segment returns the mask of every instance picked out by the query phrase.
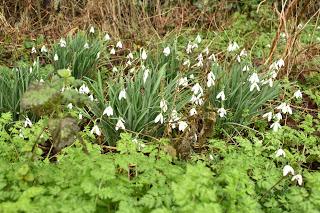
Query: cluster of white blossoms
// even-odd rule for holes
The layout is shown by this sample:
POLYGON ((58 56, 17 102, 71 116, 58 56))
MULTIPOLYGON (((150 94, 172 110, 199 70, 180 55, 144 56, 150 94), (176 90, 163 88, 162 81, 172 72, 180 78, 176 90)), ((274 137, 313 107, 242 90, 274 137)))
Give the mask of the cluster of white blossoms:
POLYGON ((250 91, 252 91, 256 88, 257 91, 260 91, 260 88, 258 84, 260 81, 257 73, 253 73, 249 78, 248 81, 249 81, 251 85, 250 86, 250 91))
POLYGON ((169 124, 172 129, 174 129, 178 128, 178 130, 184 132, 185 130, 188 126, 187 122, 181 120, 181 117, 179 117, 178 113, 175 109, 173 110, 172 111, 170 117, 169 124))
POLYGON ((160 122, 162 125, 164 122, 164 118, 163 113, 166 113, 168 109, 167 102, 166 100, 162 99, 160 102, 160 108, 161 112, 157 115, 154 121, 156 123, 160 122))
MULTIPOLYGON (((294 170, 290 165, 286 165, 285 167, 284 165, 283 172, 283 176, 288 176, 286 175, 291 174, 293 176, 291 180, 294 181, 298 181, 296 182, 300 185, 302 185, 303 181, 303 179, 301 175, 299 174, 295 175, 295 171, 294 170)), ((276 157, 281 157, 281 156, 285 157, 286 155, 285 151, 281 148, 276 151, 276 157)))
POLYGON ((192 104, 199 105, 199 106, 203 104, 204 100, 203 99, 203 88, 199 85, 201 84, 197 83, 191 88, 191 90, 193 93, 193 94, 190 101, 192 104))

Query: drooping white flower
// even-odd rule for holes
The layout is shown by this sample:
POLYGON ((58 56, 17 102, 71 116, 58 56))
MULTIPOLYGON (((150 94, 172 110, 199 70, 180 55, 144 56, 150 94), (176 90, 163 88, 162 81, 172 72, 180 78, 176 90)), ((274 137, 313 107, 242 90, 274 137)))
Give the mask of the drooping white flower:
POLYGON ((165 47, 167 48, 164 48, 163 53, 166 57, 169 56, 170 52, 170 48, 169 47, 165 47))
POLYGON ((141 54, 141 58, 142 60, 146 60, 147 58, 147 52, 143 49, 141 54))
POLYGON ((216 99, 219 99, 220 97, 221 101, 224 101, 225 99, 225 95, 224 91, 222 91, 218 93, 216 97, 216 99))
POLYGON ((71 110, 73 107, 72 103, 69 103, 67 106, 67 108, 71 110))
POLYGON ((85 43, 84 46, 85 49, 89 49, 89 44, 87 43, 85 43))
POLYGON ((101 134, 101 132, 98 126, 96 125, 94 125, 90 132, 92 133, 90 134, 96 134, 98 136, 102 135, 101 134))
POLYGON ((278 68, 279 69, 285 65, 285 63, 283 59, 279 59, 276 63, 278 68))
POLYGON ((31 53, 33 54, 37 53, 37 51, 35 47, 32 47, 31 53))
POLYGON ((209 48, 207 47, 202 51, 207 55, 209 55, 209 48))
POLYGON ((256 87, 257 91, 260 91, 260 88, 258 84, 256 83, 254 83, 250 85, 250 92, 254 90, 256 87))
POLYGON ((277 113, 273 116, 276 121, 278 121, 282 120, 282 115, 279 111, 279 113, 277 113))
POLYGON ((121 102, 122 99, 126 99, 126 93, 125 89, 124 89, 120 91, 118 98, 121 102))
POLYGON ((93 26, 91 26, 89 32, 92 34, 96 33, 95 32, 95 30, 93 26))
POLYGON ((163 112, 166 112, 168 108, 166 100, 162 99, 160 102, 160 107, 163 112))
POLYGON ((123 45, 121 41, 118 41, 116 45, 117 48, 122 49, 123 45))
POLYGON ((164 118, 162 114, 163 113, 159 113, 156 117, 154 121, 156 123, 160 122, 162 125, 164 121, 164 118))
POLYGON ((204 95, 200 93, 201 94, 196 95, 192 95, 190 102, 194 104, 199 105, 199 106, 203 104, 203 101, 204 103, 202 96, 204 95))
POLYGON ((260 82, 259 78, 257 74, 258 73, 254 73, 249 77, 249 81, 251 84, 258 83, 260 82))
POLYGON ((302 94, 300 90, 298 90, 294 93, 294 97, 297 99, 301 99, 302 98, 302 94))
POLYGON ((198 44, 201 43, 202 40, 200 35, 198 34, 195 40, 198 44))
POLYGON ((116 53, 115 49, 113 47, 110 51, 110 54, 113 55, 116 53))
POLYGON ((232 52, 238 49, 239 49, 239 47, 237 43, 235 42, 230 42, 228 47, 227 50, 228 52, 232 52))
POLYGON ((289 104, 287 104, 283 102, 284 103, 282 103, 277 107, 275 108, 282 111, 282 113, 286 114, 287 113, 292 114, 292 110, 289 104))
POLYGON ((103 115, 107 115, 109 117, 113 115, 113 108, 111 106, 107 106, 103 112, 103 115))
POLYGON ((184 131, 188 126, 187 122, 183 121, 179 121, 178 123, 178 127, 179 131, 185 132, 184 131))
POLYGON ((143 77, 143 79, 144 85, 148 77, 149 73, 149 69, 145 69, 144 72, 143 77))
POLYGON ((66 40, 63 38, 61 38, 59 44, 60 42, 60 47, 62 48, 66 47, 66 40))
POLYGON ((38 81, 41 83, 44 83, 44 80, 42 78, 38 81))
POLYGON ((31 66, 29 69, 29 73, 32 73, 33 72, 33 68, 31 66))
POLYGON ((59 59, 58 55, 57 54, 56 52, 54 56, 54 61, 58 61, 59 59))
POLYGON ((247 56, 247 51, 244 49, 246 48, 242 49, 240 53, 240 57, 245 56, 247 56))
POLYGON ((212 160, 214 159, 212 154, 209 154, 209 159, 212 160))
POLYGON ((185 87, 188 86, 188 81, 187 77, 182 77, 184 78, 180 78, 178 82, 178 85, 181 86, 185 87))
POLYGON ((24 123, 24 127, 28 127, 26 126, 32 127, 32 123, 30 119, 27 117, 24 123))
POLYGON ((134 58, 132 53, 130 52, 127 56, 127 57, 129 60, 134 58))
POLYGON ((276 132, 281 128, 281 126, 279 122, 280 121, 278 121, 274 122, 272 125, 271 123, 270 129, 271 127, 273 131, 276 132))
POLYGON ((243 72, 251 70, 250 69, 248 65, 247 65, 245 65, 242 70, 243 72))
POLYGON ((192 44, 189 40, 187 47, 186 48, 186 53, 189 54, 192 52, 192 48, 193 48, 192 44))
POLYGON ((125 130, 124 122, 123 118, 120 117, 117 122, 116 125, 115 129, 117 132, 120 128, 121 129, 125 130))
POLYGON ((104 41, 108 41, 112 39, 111 38, 109 34, 107 32, 104 37, 104 41))
POLYGON ((99 59, 100 57, 101 52, 99 51, 97 54, 96 58, 99 59))
POLYGON ((211 72, 209 72, 207 76, 207 87, 210 88, 210 87, 215 85, 215 75, 211 72))
POLYGON ((203 88, 199 85, 201 84, 197 83, 191 88, 191 90, 195 95, 199 94, 203 94, 203 88))
POLYGON ((198 67, 202 67, 203 65, 203 57, 202 53, 200 53, 197 58, 198 62, 196 65, 198 67))
POLYGON ((223 108, 219 108, 217 112, 218 112, 220 117, 225 117, 226 113, 227 114, 226 110, 222 107, 223 108))
POLYGON ((281 156, 285 157, 286 155, 284 150, 282 149, 278 149, 276 152, 276 157, 280 157, 281 156))
POLYGON ((303 180, 302 176, 299 174, 295 175, 294 175, 291 180, 291 181, 295 181, 296 180, 300 186, 301 186, 303 182, 303 180))
POLYGON ((92 94, 89 96, 90 101, 94 101, 94 98, 92 94))
POLYGON ((263 81, 262 84, 269 84, 270 87, 273 87, 273 78, 269 78, 269 79, 263 81))
POLYGON ((267 119, 269 123, 272 119, 272 115, 273 116, 272 112, 268 112, 262 115, 263 118, 267 118, 267 119))
POLYGON ((192 116, 197 114, 197 112, 195 108, 191 108, 190 112, 189 110, 189 115, 192 116))
POLYGON ((81 114, 80 112, 78 116, 79 120, 82 120, 83 118, 82 112, 81 114))
POLYGON ((42 52, 40 53, 47 53, 48 51, 45 45, 42 46, 40 51, 42 52))
POLYGON ((84 83, 79 89, 79 93, 82 94, 89 94, 90 90, 84 83))
POLYGON ((290 172, 292 176, 293 174, 294 176, 294 170, 290 165, 286 165, 285 167, 284 165, 283 172, 283 176, 287 176, 290 172))
POLYGON ((116 68, 115 65, 112 69, 112 72, 116 73, 117 72, 118 72, 117 66, 116 68))
POLYGON ((189 75, 190 80, 191 79, 194 79, 194 77, 195 79, 194 74, 193 74, 189 75))
POLYGON ((191 64, 189 59, 187 59, 183 62, 183 66, 188 66, 189 68, 190 64, 191 64))

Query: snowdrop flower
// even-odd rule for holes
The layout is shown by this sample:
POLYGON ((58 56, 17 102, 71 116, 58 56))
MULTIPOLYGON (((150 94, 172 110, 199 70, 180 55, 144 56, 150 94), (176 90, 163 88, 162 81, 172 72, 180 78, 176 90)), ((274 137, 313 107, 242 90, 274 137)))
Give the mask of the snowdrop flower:
POLYGON ((121 129, 125 130, 124 122, 123 118, 120 117, 117 122, 116 125, 115 129, 117 132, 120 128, 121 129))
POLYGON ((94 101, 94 98, 92 94, 89 96, 90 101, 94 101))
POLYGON ((224 101, 225 100, 225 96, 224 91, 222 91, 218 93, 216 97, 216 99, 219 99, 220 97, 221 101, 224 101))
POLYGON ((298 90, 294 93, 294 97, 297 99, 301 99, 302 98, 302 94, 300 90, 298 90))
POLYGON ((195 95, 200 94, 202 95, 203 94, 203 90, 199 83, 196 83, 191 89, 191 90, 195 95))
POLYGON ((202 40, 199 34, 198 34, 195 40, 198 44, 201 43, 202 40))
POLYGON ((207 46, 203 51, 207 56, 209 54, 209 50, 207 46))
POLYGON ((157 115, 154 121, 156 123, 160 122, 162 125, 164 121, 164 118, 162 114, 163 113, 161 113, 157 115))
POLYGON ((212 155, 210 153, 209 158, 211 160, 213 160, 214 159, 212 155))
POLYGON ((110 106, 108 106, 108 108, 107 106, 103 112, 103 115, 105 115, 105 114, 109 117, 113 115, 113 108, 110 106))
POLYGON ((31 66, 29 69, 29 73, 32 73, 33 72, 33 68, 31 66))
POLYGON ((110 54, 113 55, 116 53, 115 49, 113 47, 110 51, 110 54))
MULTIPOLYGON (((132 64, 131 60, 129 60, 125 63, 129 66, 133 65, 132 64)), ((132 73, 134 72, 129 72, 132 73)))
POLYGON ((79 93, 82 94, 89 94, 90 91, 88 87, 84 84, 79 88, 79 93))
POLYGON ((203 57, 202 53, 200 53, 197 58, 198 62, 197 65, 198 67, 202 67, 203 65, 203 57))
POLYGON ((79 120, 82 120, 83 118, 82 112, 81 114, 80 112, 78 116, 79 120))
POLYGON ((192 52, 192 48, 193 48, 192 44, 189 40, 189 42, 186 48, 186 53, 189 54, 192 52))
POLYGON ((117 48, 122 49, 123 46, 121 41, 118 41, 116 45, 117 48))
POLYGON ((182 77, 184 78, 180 78, 178 82, 178 85, 181 86, 185 87, 188 86, 188 81, 187 77, 182 77))
POLYGON ((40 51, 42 52, 40 53, 47 53, 48 51, 45 45, 42 46, 40 51))
POLYGON ((41 83, 44 83, 44 80, 42 78, 38 81, 41 83))
POLYGON ((94 125, 91 131, 90 130, 91 134, 96 134, 98 136, 102 135, 101 134, 101 132, 98 126, 96 125, 94 125))
POLYGON ((276 63, 276 64, 278 68, 279 69, 285 65, 285 64, 283 59, 279 59, 276 63))
POLYGON ((282 33, 281 31, 280 36, 282 39, 286 39, 286 35, 283 31, 282 33))
POLYGON ((113 67, 112 69, 112 73, 113 71, 114 73, 118 71, 117 67, 113 67))
POLYGON ((194 104, 199 105, 199 106, 203 104, 203 100, 201 92, 200 94, 196 96, 197 95, 192 95, 190 102, 194 104))
POLYGON ((254 73, 249 77, 249 81, 251 84, 258 83, 260 82, 259 78, 257 74, 258 73, 254 73))
POLYGON ((96 58, 99 59, 100 57, 100 53, 101 55, 100 50, 97 54, 96 58))
POLYGON ((72 103, 69 103, 67 106, 67 108, 71 110, 73 107, 72 103))
POLYGON ((134 58, 132 53, 130 52, 127 56, 128 59, 133 59, 134 58))
POLYGON ((37 53, 36 48, 34 47, 32 47, 31 53, 33 54, 37 53))
POLYGON ((95 30, 93 26, 91 26, 89 32, 93 34, 95 33, 95 30))
POLYGON ((250 69, 248 65, 247 65, 245 65, 242 70, 243 72, 251 70, 250 69))
POLYGON ((209 72, 207 76, 207 87, 210 88, 210 87, 215 85, 215 75, 211 72, 209 72))
POLYGON ((303 180, 302 176, 299 174, 295 175, 294 175, 291 180, 291 181, 295 181, 296 180, 300 186, 301 186, 303 182, 303 180))
POLYGON ((178 127, 179 131, 185 132, 184 131, 188 126, 187 122, 183 121, 179 121, 178 123, 178 127))
POLYGON ((242 49, 240 53, 240 57, 245 56, 247 56, 247 51, 244 49, 242 49))
POLYGON ((118 98, 121 102, 122 99, 126 99, 126 93, 125 89, 124 89, 120 91, 118 98))
POLYGON ((190 60, 188 59, 183 62, 183 66, 188 66, 189 68, 190 64, 190 60))
POLYGON ((147 58, 147 54, 145 50, 143 49, 141 54, 141 58, 142 60, 146 60, 147 58))
POLYGON ((262 82, 262 84, 269 84, 270 87, 274 86, 273 85, 273 78, 270 78, 262 82))
POLYGON ((145 69, 144 72, 143 77, 143 79, 144 85, 148 77, 149 73, 149 69, 145 69))
POLYGON ((279 121, 283 118, 282 117, 281 113, 278 113, 274 115, 274 119, 277 121, 279 121))
POLYGON ((287 176, 290 172, 293 176, 294 174, 294 170, 290 165, 286 165, 285 167, 284 165, 283 172, 283 176, 287 176))
POLYGON ((267 118, 268 122, 270 122, 272 118, 272 112, 268 112, 264 114, 263 115, 262 117, 264 118, 267 118))
POLYGON ((192 108, 189 112, 190 116, 196 115, 197 113, 196 109, 194 108, 192 108))
POLYGON ((235 42, 230 42, 228 47, 227 50, 228 52, 232 52, 238 49, 239 49, 239 47, 237 43, 235 42))
POLYGON ((285 157, 286 155, 283 149, 278 149, 276 152, 276 157, 280 157, 281 156, 285 157))
POLYGON ((89 44, 87 43, 85 43, 84 46, 85 49, 88 49, 89 48, 89 44))
POLYGON ((164 47, 163 54, 167 57, 170 53, 170 49, 171 48, 167 47, 165 49, 164 47))
POLYGON ((213 54, 211 54, 208 59, 213 61, 216 62, 217 61, 215 55, 213 54))
POLYGON ((252 83, 254 84, 251 84, 250 88, 250 92, 254 90, 256 87, 257 91, 260 91, 260 89, 259 85, 256 83, 252 83))
POLYGON ((191 79, 194 79, 195 78, 193 74, 189 75, 190 80, 191 79))
POLYGON ((289 104, 283 103, 282 103, 277 107, 275 108, 282 111, 282 113, 286 114, 287 113, 292 114, 292 110, 289 104))
POLYGON ((28 127, 26 126, 32 127, 32 123, 30 119, 28 118, 27 117, 24 123, 24 127, 28 127))
POLYGON ((111 38, 109 34, 107 32, 104 37, 104 41, 108 41, 112 39, 111 38))
POLYGON ((223 116, 224 118, 227 113, 226 110, 222 107, 223 108, 219 108, 217 112, 218 112, 220 117, 222 118, 223 116))
POLYGON ((166 101, 163 99, 160 101, 160 107, 163 112, 166 112, 168 108, 166 101))
POLYGON ((54 61, 58 61, 59 59, 58 55, 56 53, 54 56, 54 61))
POLYGON ((272 125, 271 123, 270 129, 271 127, 273 131, 276 132, 281 128, 281 126, 279 122, 280 121, 278 121, 274 122, 272 125))
POLYGON ((61 38, 59 44, 60 42, 60 47, 62 48, 66 47, 66 40, 63 38, 61 38))

